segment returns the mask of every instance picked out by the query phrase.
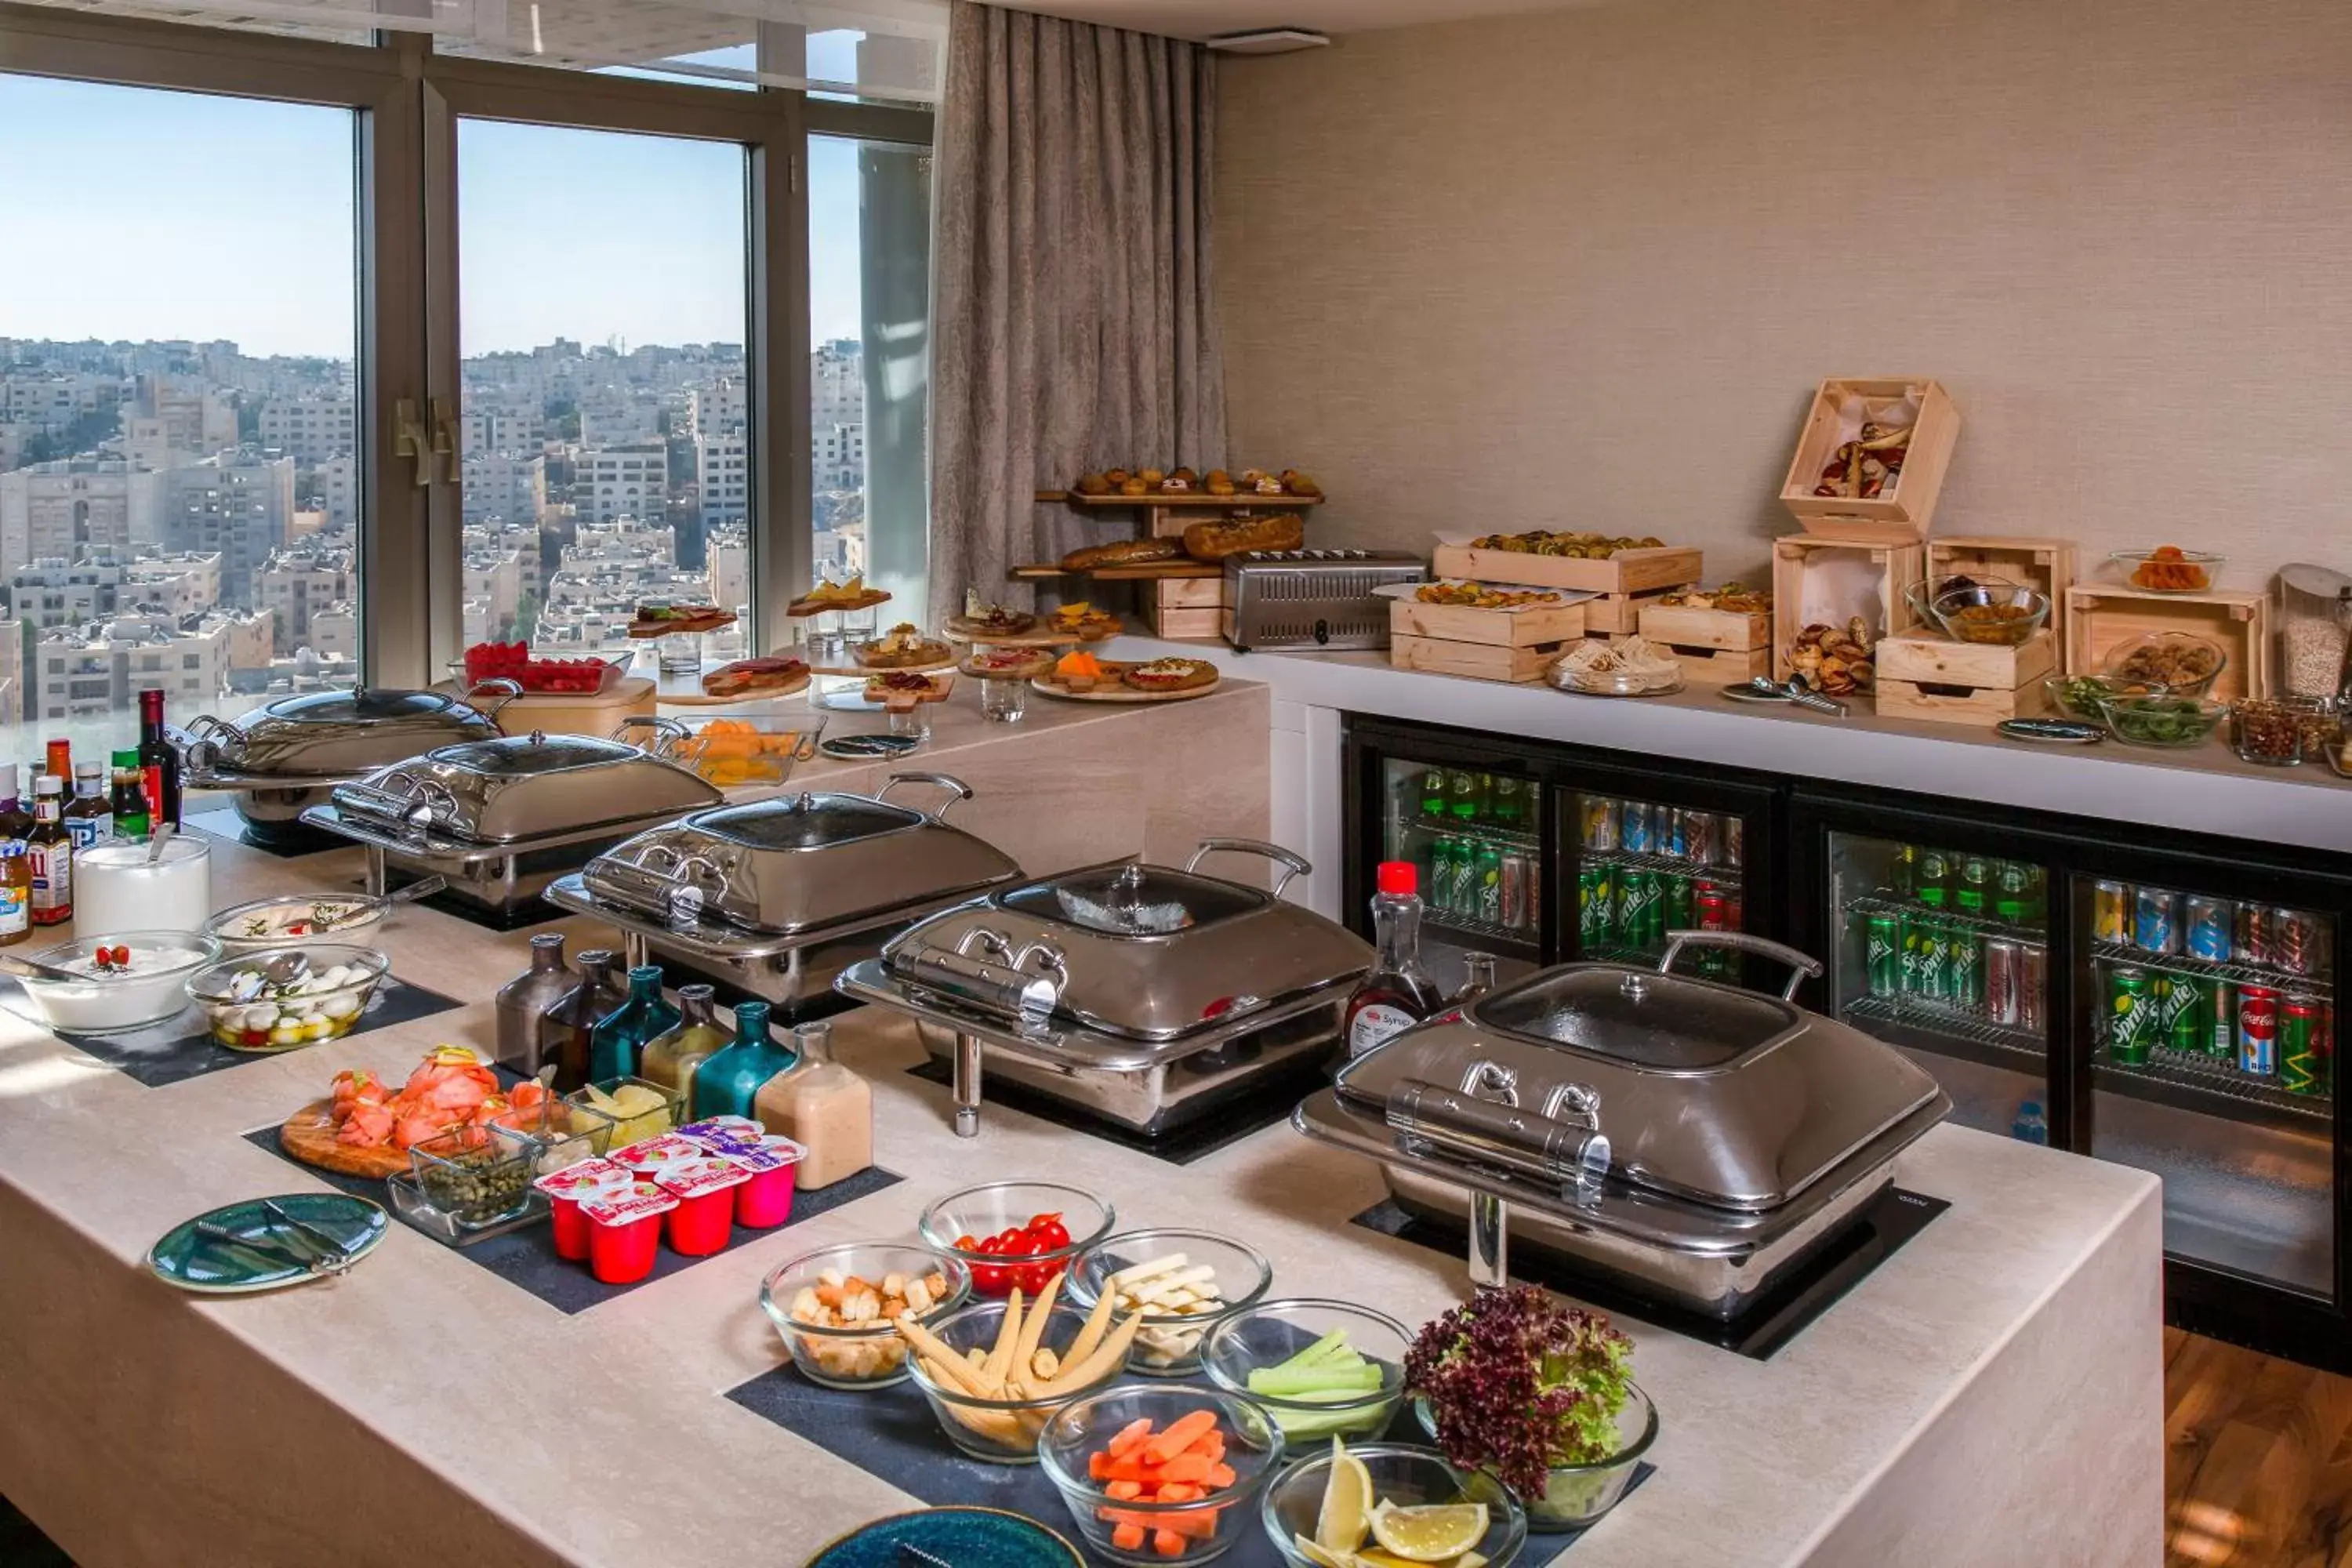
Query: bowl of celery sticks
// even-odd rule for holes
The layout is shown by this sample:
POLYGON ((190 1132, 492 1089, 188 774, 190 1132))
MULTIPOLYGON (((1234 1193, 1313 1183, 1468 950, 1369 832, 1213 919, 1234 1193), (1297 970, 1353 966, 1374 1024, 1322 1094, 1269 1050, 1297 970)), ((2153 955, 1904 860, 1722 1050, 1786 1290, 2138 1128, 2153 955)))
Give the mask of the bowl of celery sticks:
POLYGON ((1378 1436, 1387 1429, 1402 1400, 1404 1385, 1403 1360, 1414 1336, 1399 1321, 1369 1309, 1330 1300, 1279 1299, 1265 1300, 1229 1317, 1213 1329, 1201 1349, 1202 1365, 1216 1387, 1248 1398, 1265 1411, 1294 1449, 1302 1439, 1378 1436))

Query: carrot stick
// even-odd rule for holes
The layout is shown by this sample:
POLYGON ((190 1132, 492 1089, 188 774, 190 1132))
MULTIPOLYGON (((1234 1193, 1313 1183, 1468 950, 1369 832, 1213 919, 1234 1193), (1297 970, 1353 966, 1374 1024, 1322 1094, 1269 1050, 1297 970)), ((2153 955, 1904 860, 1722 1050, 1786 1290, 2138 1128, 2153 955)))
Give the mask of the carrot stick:
POLYGON ((1164 1465, 1215 1427, 1216 1416, 1213 1411, 1195 1410, 1181 1417, 1146 1444, 1143 1456, 1148 1463, 1164 1465))
POLYGON ((1111 1539, 1114 1548, 1119 1551, 1132 1552, 1141 1551, 1146 1538, 1144 1530, 1138 1524, 1131 1522, 1120 1522, 1114 1530, 1111 1539))
POLYGON ((1192 1484, 1204 1480, 1210 1472, 1211 1461, 1197 1453, 1188 1452, 1168 1461, 1160 1469, 1162 1483, 1192 1484))
POLYGON ((1140 1484, 1135 1481, 1115 1480, 1105 1485, 1104 1491, 1105 1496, 1119 1501, 1129 1501, 1138 1500, 1141 1495, 1143 1489, 1140 1484))
POLYGON ((1236 1479, 1235 1472, 1229 1467, 1220 1462, 1212 1464, 1205 1479, 1206 1484, 1213 1488, 1222 1489, 1233 1486, 1236 1479))
POLYGON ((1160 1555, 1171 1558, 1181 1556, 1186 1548, 1183 1537, 1175 1531, 1168 1529, 1156 1530, 1151 1539, 1154 1552, 1160 1555))
POLYGON ((1149 1418, 1139 1418, 1124 1427, 1110 1439, 1104 1451, 1112 1459, 1125 1458, 1130 1451, 1150 1438, 1153 1431, 1153 1422, 1149 1418))

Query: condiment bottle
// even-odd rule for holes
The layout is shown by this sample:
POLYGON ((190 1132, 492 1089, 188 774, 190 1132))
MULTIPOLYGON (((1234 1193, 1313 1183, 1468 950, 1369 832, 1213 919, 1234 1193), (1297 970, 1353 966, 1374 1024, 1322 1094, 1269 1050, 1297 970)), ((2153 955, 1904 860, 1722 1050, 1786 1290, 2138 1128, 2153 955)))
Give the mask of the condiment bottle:
POLYGON ((1347 1003, 1343 1035, 1349 1058, 1361 1056, 1396 1034, 1429 1017, 1440 1005, 1438 993, 1419 963, 1418 943, 1423 905, 1417 892, 1418 868, 1410 861, 1386 861, 1378 866, 1376 896, 1370 900, 1379 957, 1347 1003))
POLYGON ((690 1114, 697 1121, 718 1115, 752 1116, 760 1089, 771 1079, 793 1067, 798 1059, 791 1048, 773 1040, 770 1035, 770 1005, 765 1002, 745 1001, 736 1007, 738 1028, 736 1040, 699 1064, 693 1076, 690 1114))
POLYGON ((567 1092, 589 1084, 590 1042, 595 1025, 626 1001, 626 993, 617 986, 612 973, 616 957, 611 951, 586 950, 578 954, 579 979, 542 1019, 540 1039, 541 1065, 552 1059, 558 1068, 552 1085, 558 1092, 567 1092))
POLYGON ((28 839, 31 862, 31 920, 36 926, 59 925, 71 920, 72 914, 71 871, 72 848, 70 836, 63 822, 63 780, 47 773, 35 781, 36 822, 28 839))
POLYGON ((689 1091, 696 1071, 706 1058, 727 1047, 732 1037, 714 1015, 714 987, 706 984, 691 984, 678 988, 679 1024, 646 1043, 636 1075, 672 1091, 689 1091))
POLYGON ((112 837, 112 812, 104 769, 94 759, 74 764, 74 798, 64 809, 63 817, 76 854, 112 837))
POLYGON ((648 964, 628 969, 629 993, 623 1005, 598 1022, 592 1032, 588 1068, 592 1083, 635 1076, 646 1041, 677 1026, 681 1014, 663 997, 661 968, 648 964))
POLYGON ((112 806, 113 834, 118 837, 142 841, 152 835, 152 816, 135 750, 117 750, 112 752, 112 806))
POLYGON ((46 760, 43 772, 56 776, 63 783, 69 784, 75 776, 71 756, 69 741, 63 739, 52 739, 46 743, 46 760))
POLYGON ((1464 984, 1448 998, 1449 1004, 1456 1005, 1467 1002, 1492 992, 1496 986, 1496 957, 1488 953, 1474 952, 1465 954, 1465 978, 1464 984))
POLYGON ((21 837, 0 839, 0 947, 24 942, 31 935, 31 864, 28 843, 21 837))
POLYGON ((564 935, 551 931, 531 937, 531 965, 496 993, 495 1004, 497 1061, 527 1076, 536 1074, 541 1064, 541 1022, 572 987, 572 978, 563 959, 564 935))
POLYGON ((796 1026, 792 1033, 800 1060, 793 1069, 768 1082, 757 1096, 757 1115, 765 1127, 802 1145, 806 1152, 797 1165, 796 1183, 801 1188, 821 1189, 859 1173, 872 1164, 873 1124, 871 1088, 866 1081, 834 1058, 829 1021, 814 1021, 796 1026))
POLYGON ((140 691, 142 734, 139 757, 153 824, 169 822, 176 831, 182 825, 181 766, 178 752, 169 739, 163 713, 164 692, 152 689, 140 691))
POLYGON ((24 805, 19 794, 17 763, 0 763, 0 840, 27 840, 35 825, 35 817, 24 805))

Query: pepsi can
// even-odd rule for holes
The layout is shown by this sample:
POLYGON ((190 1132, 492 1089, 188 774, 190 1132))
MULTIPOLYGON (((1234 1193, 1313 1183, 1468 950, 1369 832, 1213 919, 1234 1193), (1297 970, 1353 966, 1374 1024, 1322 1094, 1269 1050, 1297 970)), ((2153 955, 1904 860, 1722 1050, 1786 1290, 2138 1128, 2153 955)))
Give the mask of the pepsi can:
POLYGON ((1645 804, 1627 800, 1620 808, 1619 842, 1622 851, 1638 854, 1654 853, 1656 849, 1653 808, 1645 804))
POLYGON ((2229 900, 2191 894, 2186 900, 2184 941, 2189 955, 2211 962, 2227 962, 2231 955, 2233 938, 2233 907, 2229 900))
POLYGON ((2179 952, 2180 940, 2179 896, 2165 889, 2143 886, 2136 891, 2134 931, 2134 944, 2148 953, 2169 954, 2179 952))

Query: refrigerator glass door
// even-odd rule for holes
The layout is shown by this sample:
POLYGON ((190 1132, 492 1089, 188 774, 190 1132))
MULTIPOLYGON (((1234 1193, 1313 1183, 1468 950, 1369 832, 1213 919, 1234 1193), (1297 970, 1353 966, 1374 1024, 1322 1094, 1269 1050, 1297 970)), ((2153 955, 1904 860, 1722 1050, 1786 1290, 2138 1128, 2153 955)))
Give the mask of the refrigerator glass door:
POLYGON ((1472 952, 1494 955, 1500 982, 1532 972, 1540 960, 1542 785, 1524 776, 1391 757, 1381 760, 1382 843, 1385 858, 1416 864, 1423 904, 1423 960, 1435 984, 1450 998, 1464 984, 1472 952))
POLYGON ((1833 830, 1826 837, 1831 906, 1825 986, 1832 1016, 1901 1048, 1935 1077, 1953 1100, 1952 1121, 1983 1131, 2048 1142, 2047 870, 2040 865, 1833 830))
MULTIPOLYGON (((1577 953, 1586 959, 1654 963, 1664 951, 1666 931, 1687 929, 1741 931, 1744 927, 1744 817, 1738 814, 1696 810, 1594 792, 1577 794, 1572 816, 1577 873, 1577 953)), ((1699 949, 1692 957, 1677 958, 1677 967, 1720 979, 1738 976, 1738 956, 1722 949, 1699 949)))
POLYGON ((2093 1155, 2148 1170, 2162 1177, 2168 1252, 2328 1299, 2333 1292, 2333 919, 2316 912, 2203 895, 2196 889, 2078 877, 2075 900, 2083 922, 2080 988, 2093 1032, 2093 1155))

